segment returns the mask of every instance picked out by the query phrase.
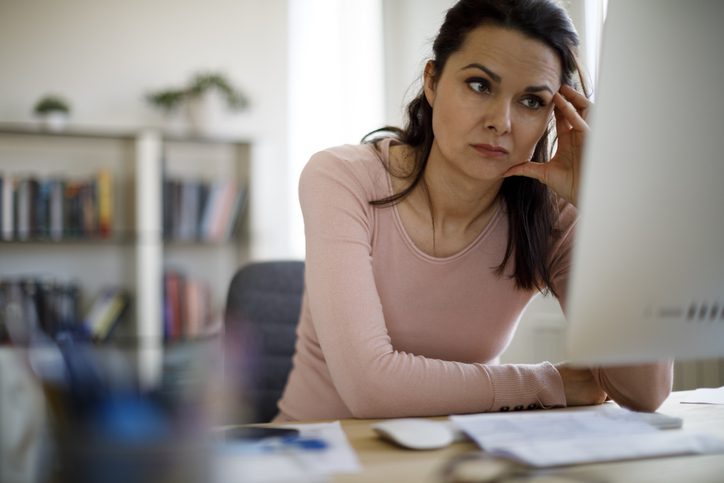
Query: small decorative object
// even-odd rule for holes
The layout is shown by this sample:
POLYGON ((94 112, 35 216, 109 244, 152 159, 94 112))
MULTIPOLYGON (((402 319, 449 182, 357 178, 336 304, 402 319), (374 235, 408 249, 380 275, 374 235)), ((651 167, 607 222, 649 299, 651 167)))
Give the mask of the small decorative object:
POLYGON ((155 107, 159 108, 162 112, 164 117, 164 123, 166 130, 174 134, 182 134, 185 130, 185 123, 181 116, 181 108, 186 98, 187 92, 183 89, 170 88, 163 90, 149 93, 146 97, 149 102, 155 107))
POLYGON ((187 92, 189 100, 188 108, 189 120, 195 132, 204 135, 212 135, 218 133, 224 122, 225 107, 231 110, 244 110, 248 105, 248 99, 238 90, 234 88, 222 74, 210 72, 212 73, 200 73, 195 76, 187 92))
POLYGON ((36 104, 34 108, 34 112, 42 121, 44 127, 50 131, 56 132, 61 131, 65 128, 70 112, 69 104, 62 98, 56 95, 45 95, 36 104))

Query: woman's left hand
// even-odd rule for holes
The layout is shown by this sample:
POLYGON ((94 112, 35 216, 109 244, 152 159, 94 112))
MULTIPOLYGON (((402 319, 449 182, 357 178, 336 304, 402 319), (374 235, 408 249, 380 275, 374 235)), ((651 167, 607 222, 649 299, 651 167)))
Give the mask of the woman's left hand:
POLYGON ((558 143, 556 152, 553 158, 547 163, 526 162, 512 167, 504 174, 505 177, 516 176, 524 176, 536 179, 548 186, 573 205, 577 205, 578 191, 580 179, 582 151, 585 137, 589 129, 586 119, 589 108, 591 104, 585 96, 569 86, 563 85, 553 98, 558 143))

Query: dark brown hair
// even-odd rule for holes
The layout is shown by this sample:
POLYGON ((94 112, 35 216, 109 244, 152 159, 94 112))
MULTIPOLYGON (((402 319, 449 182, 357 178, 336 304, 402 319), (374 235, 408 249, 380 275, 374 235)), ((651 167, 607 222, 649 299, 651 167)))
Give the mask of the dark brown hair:
MULTIPOLYGON (((562 82, 572 86, 575 73, 584 89, 582 76, 576 56, 578 36, 566 11, 552 0, 461 0, 449 10, 433 44, 433 66, 437 77, 441 75, 449 57, 461 48, 468 33, 482 24, 488 23, 516 30, 551 47, 559 56, 562 66, 562 82)), ((551 275, 548 269, 548 261, 556 232, 558 209, 555 195, 543 184, 534 179, 523 177, 505 178, 499 193, 506 205, 509 224, 509 234, 505 255, 500 265, 495 268, 497 274, 502 275, 510 258, 514 257, 514 277, 517 287, 524 289, 552 290, 551 275)), ((434 136, 432 125, 432 109, 422 90, 406 107, 407 118, 404 129, 387 126, 367 134, 362 142, 375 142, 385 136, 391 136, 415 149, 415 164, 411 172, 402 177, 411 178, 411 183, 403 190, 383 199, 370 201, 371 205, 386 206, 396 204, 408 196, 423 179, 434 136)), ((549 140, 552 127, 551 123, 536 146, 531 161, 545 164, 550 158, 549 140)))

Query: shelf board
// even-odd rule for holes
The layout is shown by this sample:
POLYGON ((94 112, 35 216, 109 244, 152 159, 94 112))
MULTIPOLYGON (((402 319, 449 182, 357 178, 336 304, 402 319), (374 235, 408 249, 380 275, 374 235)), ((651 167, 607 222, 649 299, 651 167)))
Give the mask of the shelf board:
POLYGON ((129 235, 124 236, 120 235, 110 237, 104 238, 99 237, 71 238, 54 239, 48 238, 31 238, 24 240, 14 239, 8 240, 4 239, 0 240, 0 245, 11 246, 21 246, 25 247, 34 245, 41 246, 69 246, 82 245, 87 246, 100 245, 109 246, 135 243, 136 237, 129 235))
POLYGON ((39 123, 0 123, 0 135, 31 136, 43 137, 100 139, 124 141, 130 141, 137 138, 139 133, 148 130, 158 132, 164 142, 192 143, 201 144, 223 144, 246 145, 252 144, 249 139, 229 136, 204 136, 192 134, 184 135, 174 134, 151 128, 125 129, 117 129, 100 127, 78 126, 70 125, 61 131, 49 131, 39 123))
POLYGON ((50 131, 44 128, 41 124, 31 123, 0 123, 0 135, 34 136, 64 138, 75 138, 98 139, 129 141, 135 138, 138 133, 128 130, 120 130, 96 128, 91 128, 76 126, 70 126, 60 131, 50 131))
POLYGON ((217 241, 213 240, 190 240, 168 239, 163 240, 164 245, 169 248, 193 248, 197 247, 199 248, 219 246, 227 246, 231 245, 236 246, 242 244, 243 240, 236 238, 220 240, 217 241))

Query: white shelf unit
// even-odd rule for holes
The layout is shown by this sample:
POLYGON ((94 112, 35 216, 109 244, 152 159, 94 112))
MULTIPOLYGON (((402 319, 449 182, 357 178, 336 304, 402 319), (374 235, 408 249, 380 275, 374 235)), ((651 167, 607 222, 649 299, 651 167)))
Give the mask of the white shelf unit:
POLYGON ((250 259, 250 248, 247 204, 249 200, 251 144, 247 142, 221 142, 209 140, 204 141, 175 138, 165 140, 163 147, 164 172, 166 177, 178 180, 193 181, 203 181, 210 184, 216 181, 230 181, 245 191, 241 209, 241 225, 236 236, 221 241, 175 240, 166 240, 164 244, 164 267, 199 275, 199 279, 211 287, 213 306, 218 313, 225 303, 226 293, 232 276, 240 265, 250 259))
POLYGON ((112 234, 108 239, 84 239, 0 241, 0 279, 32 276, 77 282, 81 291, 83 308, 87 306, 100 287, 111 285, 124 286, 132 296, 131 336, 139 343, 134 347, 138 352, 139 375, 144 384, 152 385, 159 377, 164 346, 163 333, 163 272, 165 267, 173 267, 208 283, 211 287, 214 313, 217 318, 221 317, 228 284, 236 269, 248 260, 250 243, 247 215, 243 214, 241 235, 231 240, 222 242, 165 242, 163 238, 162 201, 164 175, 210 179, 231 177, 248 190, 251 166, 251 143, 243 140, 164 136, 155 130, 117 131, 71 128, 59 133, 45 132, 32 125, 0 124, 0 175, 46 178, 60 176, 70 178, 92 177, 100 168, 110 169, 113 182, 113 211, 112 234))

